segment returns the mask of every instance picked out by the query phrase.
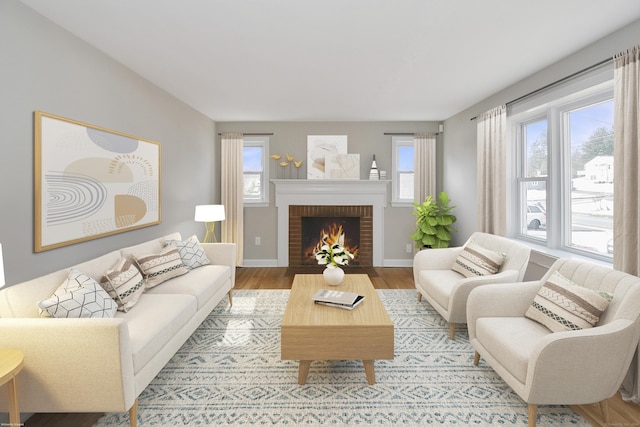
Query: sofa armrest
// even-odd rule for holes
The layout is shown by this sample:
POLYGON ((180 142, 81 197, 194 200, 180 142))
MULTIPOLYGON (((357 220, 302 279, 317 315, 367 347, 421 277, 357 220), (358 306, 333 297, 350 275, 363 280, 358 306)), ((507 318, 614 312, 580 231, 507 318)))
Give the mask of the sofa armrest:
POLYGON ((413 260, 413 271, 415 283, 418 283, 418 277, 421 270, 446 270, 450 269, 463 248, 461 247, 451 247, 449 248, 425 249, 420 251, 415 254, 413 260))
POLYGON ((448 310, 451 316, 449 320, 452 323, 466 323, 466 309, 470 292, 476 288, 492 284, 503 283, 513 283, 517 282, 519 274, 518 270, 506 270, 499 273, 491 275, 471 277, 462 279, 455 285, 451 291, 448 310))
POLYGON ((201 243, 202 246, 211 262, 215 264, 229 266, 231 270, 232 289, 235 285, 236 255, 236 243, 201 243))
MULTIPOLYGON (((18 376, 18 389, 20 405, 23 412, 122 412, 130 409, 141 390, 136 390, 134 376, 132 352, 130 347, 128 327, 125 321, 119 318, 97 319, 15 318, 2 318, 0 322, 0 347, 20 349, 24 354, 24 367, 18 376)), ((0 407, 5 406, 3 398, 0 407)))
POLYGON ((478 318, 485 317, 522 317, 530 305, 541 286, 540 281, 533 281, 529 282, 507 283, 491 284, 475 288, 470 293, 467 300, 467 323, 470 342, 475 336, 475 325, 478 318))
POLYGON ((620 387, 637 348, 638 326, 628 319, 619 319, 605 325, 582 330, 553 333, 543 338, 533 351, 528 367, 526 380, 530 387, 528 402, 542 404, 562 401, 568 404, 577 404, 597 402, 613 396, 620 387), (570 353, 576 357, 567 357, 570 353), (571 396, 572 401, 565 401, 571 396))

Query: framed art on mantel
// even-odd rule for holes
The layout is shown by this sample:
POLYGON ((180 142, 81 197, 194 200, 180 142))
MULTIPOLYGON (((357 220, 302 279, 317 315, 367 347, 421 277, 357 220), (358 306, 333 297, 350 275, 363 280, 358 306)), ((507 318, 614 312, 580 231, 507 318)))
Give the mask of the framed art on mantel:
POLYGON ((161 145, 157 142, 146 140, 36 110, 35 114, 34 201, 35 236, 34 251, 39 252, 157 224, 161 222, 161 145))

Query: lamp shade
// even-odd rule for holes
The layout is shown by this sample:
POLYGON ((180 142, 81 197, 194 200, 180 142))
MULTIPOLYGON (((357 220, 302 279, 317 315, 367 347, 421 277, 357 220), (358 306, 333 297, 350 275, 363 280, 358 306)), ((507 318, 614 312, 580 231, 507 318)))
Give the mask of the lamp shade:
POLYGON ((224 205, 197 205, 195 209, 195 221, 200 222, 213 222, 225 220, 225 212, 224 205))
POLYGON ((2 246, 0 243, 0 288, 4 286, 5 284, 4 270, 2 252, 2 246))

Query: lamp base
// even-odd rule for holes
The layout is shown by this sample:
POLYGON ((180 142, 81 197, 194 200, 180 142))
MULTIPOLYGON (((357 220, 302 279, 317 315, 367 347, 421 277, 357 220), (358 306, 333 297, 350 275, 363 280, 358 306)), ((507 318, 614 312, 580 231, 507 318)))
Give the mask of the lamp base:
POLYGON ((215 222, 206 222, 205 225, 206 231, 203 243, 217 243, 217 240, 215 234, 215 222))

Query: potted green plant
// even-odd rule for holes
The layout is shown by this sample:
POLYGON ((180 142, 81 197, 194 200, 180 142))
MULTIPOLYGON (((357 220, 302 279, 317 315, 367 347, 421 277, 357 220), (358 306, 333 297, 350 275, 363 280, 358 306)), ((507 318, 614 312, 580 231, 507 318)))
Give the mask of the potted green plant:
POLYGON ((447 192, 440 192, 437 200, 430 195, 428 195, 423 203, 412 202, 416 209, 412 214, 416 215, 416 230, 410 235, 411 239, 415 241, 415 247, 420 248, 426 247, 433 248, 444 248, 449 247, 452 232, 458 231, 452 225, 457 220, 456 216, 449 212, 456 206, 448 206, 451 202, 447 192))

